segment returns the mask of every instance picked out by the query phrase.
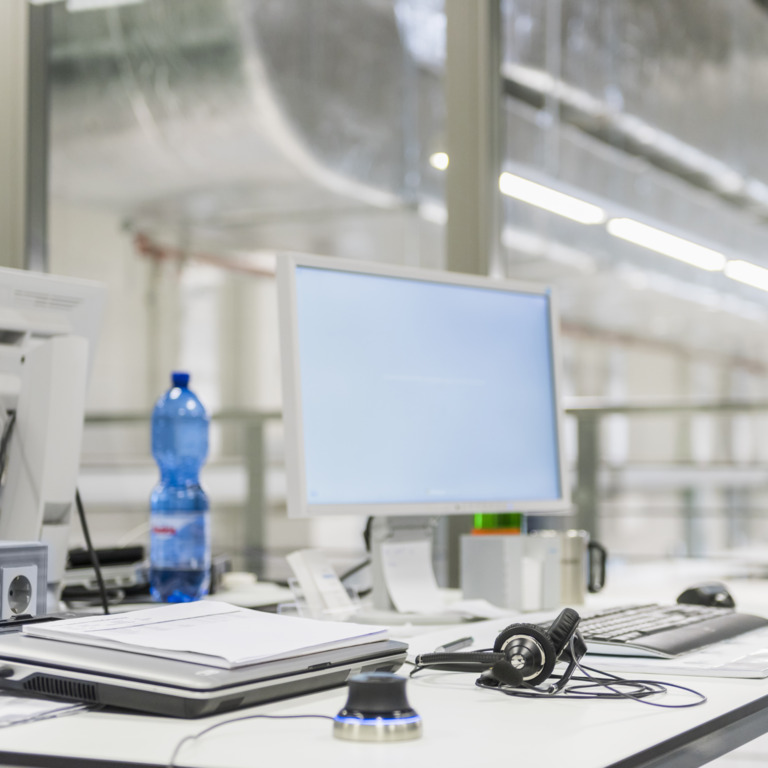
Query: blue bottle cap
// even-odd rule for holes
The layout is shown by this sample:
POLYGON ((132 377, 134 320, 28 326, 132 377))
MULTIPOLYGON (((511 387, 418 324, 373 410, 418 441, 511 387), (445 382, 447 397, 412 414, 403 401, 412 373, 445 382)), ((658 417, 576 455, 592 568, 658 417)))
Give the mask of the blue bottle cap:
POLYGON ((190 378, 190 374, 186 372, 178 371, 173 371, 171 377, 173 387, 187 388, 190 378))

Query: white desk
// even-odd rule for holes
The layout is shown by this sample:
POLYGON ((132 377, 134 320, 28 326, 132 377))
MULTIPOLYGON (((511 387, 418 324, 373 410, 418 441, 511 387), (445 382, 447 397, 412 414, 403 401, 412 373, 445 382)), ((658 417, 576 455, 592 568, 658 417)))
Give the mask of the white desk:
MULTIPOLYGON (((183 747, 175 764, 184 767, 251 768, 256 765, 279 766, 398 768, 493 766, 509 761, 530 768, 567 764, 569 768, 691 767, 702 764, 768 731, 768 681, 736 680, 691 677, 667 679, 701 690, 709 699, 704 705, 688 709, 658 709, 631 701, 575 701, 559 697, 543 700, 517 699, 474 687, 475 675, 432 672, 408 681, 408 699, 424 720, 424 735, 420 740, 387 744, 345 742, 333 738, 329 720, 253 720, 229 724, 183 747)), ((346 699, 345 689, 336 689, 203 720, 177 720, 111 712, 92 712, 0 729, 0 763, 4 765, 110 768, 132 762, 149 766, 166 765, 180 739, 212 724, 247 714, 336 714, 346 699)), ((682 587, 693 582, 690 570, 678 573, 682 587)), ((676 581, 667 579, 668 588, 677 589, 676 581)), ((663 700, 672 701, 678 694, 670 694, 663 700)))
MULTIPOLYGON (((565 760, 570 768, 700 765, 762 733, 768 728, 768 682, 687 678, 687 682, 710 697, 704 706, 680 710, 660 710, 629 701, 518 700, 475 688, 472 675, 435 673, 409 681, 409 699, 424 720, 424 737, 415 741, 385 744, 344 742, 332 737, 329 720, 251 720, 227 725, 182 748, 176 765, 251 768, 256 765, 325 768, 353 765, 368 768, 423 768, 427 766, 494 766, 507 759, 527 768, 556 765, 565 760)), ((106 768, 127 760, 149 765, 166 765, 179 740, 215 722, 246 713, 297 714, 335 714, 346 700, 344 690, 333 690, 206 720, 186 721, 108 712, 92 712, 0 730, 0 761, 3 765, 84 766, 95 760, 94 768, 106 768)))

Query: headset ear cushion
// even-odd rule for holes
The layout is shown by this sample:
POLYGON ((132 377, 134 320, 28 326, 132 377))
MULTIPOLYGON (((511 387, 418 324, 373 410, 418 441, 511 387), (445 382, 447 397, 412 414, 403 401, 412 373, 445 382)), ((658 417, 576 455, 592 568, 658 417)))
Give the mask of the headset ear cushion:
POLYGON ((544 638, 543 643, 554 648, 551 639, 545 631, 537 625, 528 623, 516 623, 508 626, 499 633, 494 641, 493 652, 500 653, 504 653, 505 647, 509 639, 515 635, 523 633, 538 640, 540 636, 544 638))
POLYGON ((501 631, 494 642, 494 651, 504 653, 507 657, 507 647, 521 639, 530 638, 541 649, 542 655, 531 669, 522 671, 523 681, 531 686, 535 686, 547 679, 553 671, 557 658, 554 646, 547 632, 536 625, 521 623, 511 625, 501 631))
POLYGON ((555 650, 556 658, 559 658, 562 653, 567 650, 571 639, 577 628, 580 621, 580 616, 573 608, 565 608, 549 627, 548 632, 555 650))

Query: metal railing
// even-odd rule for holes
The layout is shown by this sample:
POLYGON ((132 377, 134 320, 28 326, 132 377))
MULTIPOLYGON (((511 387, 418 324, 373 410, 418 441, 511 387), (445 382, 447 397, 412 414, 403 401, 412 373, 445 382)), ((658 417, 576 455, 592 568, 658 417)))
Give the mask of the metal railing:
MULTIPOLYGON (((242 546, 245 569, 260 576, 264 574, 264 557, 267 545, 265 531, 265 522, 268 504, 266 482, 267 457, 265 431, 268 423, 282 420, 282 414, 277 411, 259 411, 244 409, 230 409, 211 414, 212 424, 237 425, 243 436, 242 450, 237 454, 242 460, 246 476, 246 494, 243 510, 243 520, 244 528, 242 546)), ((149 424, 151 419, 150 412, 124 412, 120 413, 88 413, 85 419, 86 426, 121 426, 133 424, 149 424)), ((147 456, 151 449, 147 444, 147 456)))
MULTIPOLYGON (((758 400, 650 399, 624 403, 592 398, 578 398, 569 402, 565 410, 566 415, 575 419, 577 427, 577 442, 573 499, 576 513, 576 524, 599 538, 601 533, 601 509, 605 483, 600 480, 606 463, 603 454, 603 420, 611 416, 620 415, 628 417, 649 416, 663 416, 679 418, 705 414, 723 417, 731 417, 741 414, 768 414, 768 401, 758 400)), ((686 554, 698 554, 700 549, 699 512, 696 502, 696 491, 699 487, 718 485, 722 488, 768 486, 768 464, 736 462, 700 463, 692 461, 692 456, 683 456, 681 463, 671 462, 666 463, 666 471, 675 477, 680 494, 680 513, 683 517, 686 554)), ((735 518, 731 510, 724 508, 723 515, 735 518)))
MULTIPOLYGON (((599 539, 601 534, 601 507, 604 501, 604 472, 606 463, 603 457, 602 424, 607 417, 618 415, 633 417, 647 415, 679 418, 699 414, 726 416, 747 413, 768 415, 768 401, 704 400, 659 399, 622 403, 590 398, 578 398, 567 402, 566 416, 575 420, 577 433, 573 497, 575 516, 573 524, 588 531, 599 539)), ((261 575, 264 569, 264 554, 267 548, 265 525, 268 508, 266 481, 268 462, 265 435, 266 425, 282 420, 281 412, 234 409, 212 414, 211 422, 238 426, 243 437, 242 446, 236 457, 242 461, 246 477, 246 496, 243 509, 244 537, 242 550, 246 568, 261 575)), ((723 486, 754 485, 762 482, 768 490, 768 464, 764 467, 750 465, 735 473, 722 472, 722 464, 715 471, 712 466, 668 463, 665 470, 675 474, 680 492, 678 513, 683 517, 686 552, 691 553, 697 551, 697 510, 694 490, 699 483, 719 483, 723 486)), ((149 424, 151 414, 142 412, 126 413, 91 413, 86 416, 86 426, 110 425, 149 424)))

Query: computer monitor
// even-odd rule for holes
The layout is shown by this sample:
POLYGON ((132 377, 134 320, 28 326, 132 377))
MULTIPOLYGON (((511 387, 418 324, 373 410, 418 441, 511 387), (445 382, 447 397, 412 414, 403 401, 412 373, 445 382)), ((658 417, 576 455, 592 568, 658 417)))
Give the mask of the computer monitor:
POLYGON ((101 322, 104 300, 104 287, 96 282, 14 269, 0 268, 0 400, 4 422, 12 412, 0 500, 0 541, 42 541, 48 545, 47 581, 49 610, 56 608, 66 561, 71 516, 78 476, 87 384, 94 349, 101 322))
POLYGON ((351 514, 388 517, 497 512, 554 513, 567 510, 570 504, 563 449, 558 367, 558 319, 553 292, 548 288, 464 274, 310 256, 285 255, 277 261, 282 360, 288 512, 292 516, 351 514))

